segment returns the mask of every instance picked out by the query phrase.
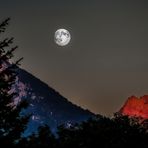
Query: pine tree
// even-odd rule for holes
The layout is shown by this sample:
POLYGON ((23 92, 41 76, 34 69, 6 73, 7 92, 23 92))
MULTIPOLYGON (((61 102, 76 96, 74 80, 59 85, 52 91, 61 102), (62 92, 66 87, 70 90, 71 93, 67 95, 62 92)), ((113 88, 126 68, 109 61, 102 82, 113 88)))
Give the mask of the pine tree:
MULTIPOLYGON (((23 101, 20 101, 17 105, 13 103, 14 99, 14 98, 18 97, 18 95, 15 91, 13 87, 15 83, 17 75, 17 71, 19 63, 22 59, 17 60, 19 61, 14 62, 12 61, 13 53, 17 48, 17 46, 13 47, 13 38, 6 38, 1 41, 0 42, 0 148, 2 145, 7 146, 12 146, 16 143, 17 143, 25 129, 27 125, 29 119, 28 115, 21 115, 22 109, 24 109, 28 106, 27 102, 23 101)), ((9 23, 10 19, 9 17, 8 19, 4 20, 0 25, 0 35, 2 35, 5 31, 9 23)))
MULTIPOLYGON (((48 125, 43 125, 45 126, 41 126, 38 128, 38 132, 36 134, 32 134, 32 135, 28 137, 28 145, 25 147, 38 148, 58 148, 56 139, 54 135, 52 133, 48 125)), ((23 143, 27 143, 26 141, 23 143)))

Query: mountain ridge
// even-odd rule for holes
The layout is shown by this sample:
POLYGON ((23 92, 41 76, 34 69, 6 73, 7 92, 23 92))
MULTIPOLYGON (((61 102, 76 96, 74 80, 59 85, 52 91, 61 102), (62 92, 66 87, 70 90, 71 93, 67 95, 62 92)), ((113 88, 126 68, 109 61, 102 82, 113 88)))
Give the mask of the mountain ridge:
POLYGON ((27 108, 26 113, 30 113, 33 115, 32 116, 30 120, 29 125, 27 129, 27 133, 34 132, 41 125, 46 124, 50 126, 52 131, 55 132, 58 125, 64 124, 68 125, 86 120, 94 116, 95 114, 81 107, 70 102, 68 99, 64 97, 58 92, 54 89, 49 86, 38 78, 31 74, 25 70, 19 68, 18 71, 18 76, 15 89, 16 88, 19 94, 19 97, 15 99, 16 103, 22 99, 27 99, 29 103, 29 107, 27 108))

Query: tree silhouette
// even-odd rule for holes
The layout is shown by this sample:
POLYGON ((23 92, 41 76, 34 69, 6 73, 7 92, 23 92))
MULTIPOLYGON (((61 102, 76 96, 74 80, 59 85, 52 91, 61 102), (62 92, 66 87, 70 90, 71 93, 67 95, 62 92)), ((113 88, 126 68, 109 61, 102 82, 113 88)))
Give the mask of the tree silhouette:
POLYGON ((119 115, 115 114, 114 118, 109 118, 101 116, 94 118, 96 119, 91 119, 80 124, 75 125, 69 128, 63 127, 65 126, 60 126, 58 131, 59 139, 58 138, 60 148, 89 148, 93 147, 94 148, 98 147, 105 148, 116 148, 135 147, 146 148, 148 147, 148 143, 147 138, 148 140, 148 134, 146 128, 143 128, 142 125, 137 122, 138 121, 133 118, 129 118, 128 116, 119 115))
POLYGON ((51 132, 49 126, 45 125, 43 126, 41 126, 38 128, 38 132, 37 133, 33 133, 33 134, 26 138, 22 138, 19 143, 18 146, 18 147, 29 148, 27 147, 38 148, 58 148, 58 147, 57 143, 58 144, 57 140, 53 134, 51 132))
MULTIPOLYGON (((12 146, 16 143, 17 143, 20 138, 22 133, 25 129, 29 119, 29 116, 23 115, 21 114, 22 110, 23 109, 27 107, 28 105, 26 101, 21 101, 17 104, 14 103, 14 98, 18 98, 18 95, 13 86, 15 83, 16 78, 17 74, 17 70, 19 63, 22 60, 20 59, 15 62, 12 61, 13 53, 16 50, 17 46, 13 47, 13 38, 6 38, 1 41, 0 42, 0 145, 7 146, 12 146)), ((4 20, 0 25, 0 36, 5 31, 9 23, 10 19, 9 17, 8 19, 4 20)))

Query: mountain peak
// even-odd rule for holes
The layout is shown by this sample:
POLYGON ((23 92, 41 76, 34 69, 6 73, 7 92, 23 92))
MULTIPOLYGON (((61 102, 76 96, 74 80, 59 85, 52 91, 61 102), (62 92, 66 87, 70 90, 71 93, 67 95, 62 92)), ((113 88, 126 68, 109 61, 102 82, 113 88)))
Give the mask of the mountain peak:
POLYGON ((132 96, 128 98, 124 105, 121 109, 120 111, 123 115, 127 115, 133 117, 138 117, 146 119, 148 119, 148 95, 145 95, 139 98, 135 96, 132 96))
POLYGON ((76 123, 89 119, 89 118, 94 116, 94 114, 87 110, 85 110, 79 106, 76 105, 72 103, 66 98, 61 95, 55 90, 42 81, 23 69, 19 69, 17 81, 15 87, 16 85, 17 90, 19 93, 19 97, 15 99, 16 104, 22 99, 27 99, 29 103, 29 106, 25 112, 27 113, 31 113, 32 117, 29 123, 28 129, 27 131, 28 133, 36 131, 36 130, 40 125, 44 125, 45 124, 49 125, 52 131, 55 131, 57 126, 63 124, 76 123))

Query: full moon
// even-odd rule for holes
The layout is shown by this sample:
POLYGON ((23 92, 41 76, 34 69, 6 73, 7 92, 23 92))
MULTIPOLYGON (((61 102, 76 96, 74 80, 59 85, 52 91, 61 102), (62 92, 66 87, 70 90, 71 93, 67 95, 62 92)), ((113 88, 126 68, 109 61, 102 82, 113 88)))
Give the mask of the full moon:
POLYGON ((71 38, 71 36, 68 30, 64 29, 59 29, 55 32, 54 39, 55 43, 60 46, 64 46, 68 44, 70 42, 71 38))

